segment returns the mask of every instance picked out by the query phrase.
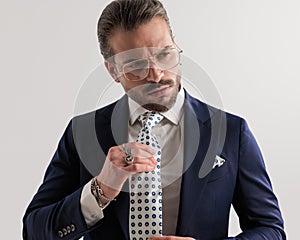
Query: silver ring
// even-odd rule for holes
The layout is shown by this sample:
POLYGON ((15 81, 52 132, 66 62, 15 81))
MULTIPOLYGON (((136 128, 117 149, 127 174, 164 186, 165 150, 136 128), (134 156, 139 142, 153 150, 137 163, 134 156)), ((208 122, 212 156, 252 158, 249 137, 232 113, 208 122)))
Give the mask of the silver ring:
POLYGON ((131 150, 130 148, 126 148, 125 144, 122 144, 122 147, 123 151, 125 154, 126 155, 124 159, 125 163, 129 165, 132 164, 133 164, 134 160, 134 156, 132 155, 131 150))

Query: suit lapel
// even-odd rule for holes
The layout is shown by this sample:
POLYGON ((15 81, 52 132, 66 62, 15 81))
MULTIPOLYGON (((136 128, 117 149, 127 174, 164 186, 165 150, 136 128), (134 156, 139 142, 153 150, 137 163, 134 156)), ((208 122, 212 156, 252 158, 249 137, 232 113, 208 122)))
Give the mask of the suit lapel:
POLYGON ((188 231, 189 222, 192 217, 194 209, 198 202, 205 185, 205 180, 198 178, 199 171, 203 160, 202 154, 203 155, 205 151, 203 144, 200 139, 204 133, 209 131, 206 126, 204 126, 202 121, 198 118, 189 101, 186 101, 185 104, 184 127, 184 163, 182 180, 181 187, 180 202, 176 235, 180 236, 184 236, 188 231))
MULTIPOLYGON (((105 131, 109 131, 111 135, 110 139, 111 138, 114 142, 114 146, 120 145, 124 143, 128 142, 128 125, 129 117, 128 100, 127 95, 124 95, 116 104, 111 114, 110 120, 110 124, 105 131)), ((124 185, 122 191, 118 196, 118 201, 112 202, 114 214, 111 216, 116 216, 123 231, 125 238, 129 239, 128 227, 129 221, 128 217, 129 207, 129 193, 128 195, 129 190, 128 181, 124 185)))
POLYGON ((110 147, 114 146, 119 145, 127 141, 128 131, 128 102, 127 97, 125 94, 120 100, 113 104, 105 108, 101 109, 96 112, 96 127, 97 137, 99 144, 106 155, 110 147))
MULTIPOLYGON (((128 126, 129 118, 128 99, 126 94, 116 105, 112 114, 111 123, 111 127, 112 133, 117 146, 128 142, 128 126)), ((122 192, 118 196, 119 200, 115 202, 115 208, 114 206, 115 215, 119 222, 124 234, 125 238, 129 240, 129 185, 127 180, 123 187, 122 192)))
POLYGON ((176 234, 180 236, 188 235, 189 231, 190 221, 192 221, 196 209, 202 199, 204 190, 207 184, 207 177, 206 177, 212 168, 215 157, 219 152, 219 142, 217 142, 215 136, 218 132, 219 120, 218 116, 219 110, 212 108, 201 102, 193 98, 186 93, 184 126, 184 170, 182 178, 180 201, 177 229, 176 234), (212 131, 212 127, 218 128, 212 131))
POLYGON ((128 140, 128 132, 129 114, 128 103, 128 99, 127 95, 124 95, 116 104, 113 111, 111 115, 111 129, 114 140, 117 146, 127 142, 128 140))
MULTIPOLYGON (((127 95, 124 95, 121 99, 114 104, 109 107, 104 109, 97 113, 96 120, 97 137, 100 145, 106 156, 110 147, 120 145, 127 142, 128 138, 128 123, 129 119, 128 100, 127 95)), ((121 227, 125 237, 129 239, 128 229, 129 203, 128 186, 128 182, 126 182, 123 187, 122 192, 118 196, 118 200, 114 202, 111 202, 111 206, 106 209, 107 213, 107 217, 111 217, 115 216, 121 227)), ((112 221, 116 221, 113 218, 112 221)))

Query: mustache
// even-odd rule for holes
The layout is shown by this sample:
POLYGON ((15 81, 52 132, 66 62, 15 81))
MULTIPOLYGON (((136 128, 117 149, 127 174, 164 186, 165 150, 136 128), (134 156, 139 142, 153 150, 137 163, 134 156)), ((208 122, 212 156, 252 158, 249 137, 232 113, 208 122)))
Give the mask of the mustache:
POLYGON ((160 88, 165 85, 171 86, 175 85, 175 82, 173 80, 169 79, 165 80, 162 80, 158 83, 152 83, 144 84, 147 86, 144 86, 143 92, 149 92, 160 88))

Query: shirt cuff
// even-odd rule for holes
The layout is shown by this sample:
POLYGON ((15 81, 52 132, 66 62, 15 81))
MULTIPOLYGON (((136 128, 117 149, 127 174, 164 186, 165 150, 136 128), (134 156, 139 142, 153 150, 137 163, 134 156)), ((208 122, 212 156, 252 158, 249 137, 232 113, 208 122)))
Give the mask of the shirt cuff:
POLYGON ((81 210, 86 222, 87 226, 90 227, 97 223, 98 221, 104 217, 102 209, 99 206, 95 198, 91 192, 91 181, 86 184, 83 188, 81 195, 80 203, 81 205, 81 210))

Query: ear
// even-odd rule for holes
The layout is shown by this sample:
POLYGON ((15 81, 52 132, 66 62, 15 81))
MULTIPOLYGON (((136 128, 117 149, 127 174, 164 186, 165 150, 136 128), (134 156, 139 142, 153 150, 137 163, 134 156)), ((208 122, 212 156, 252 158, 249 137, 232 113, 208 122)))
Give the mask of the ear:
POLYGON ((120 82, 117 72, 117 70, 115 66, 115 65, 110 62, 106 60, 104 62, 105 66, 109 73, 115 81, 116 82, 120 83, 118 82, 120 82))

